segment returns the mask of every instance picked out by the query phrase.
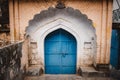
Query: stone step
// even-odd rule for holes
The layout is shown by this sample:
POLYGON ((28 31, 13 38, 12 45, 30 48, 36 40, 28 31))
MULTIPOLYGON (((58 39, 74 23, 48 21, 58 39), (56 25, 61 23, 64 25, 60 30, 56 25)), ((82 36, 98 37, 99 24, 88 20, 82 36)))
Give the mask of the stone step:
POLYGON ((109 64, 99 64, 98 65, 97 64, 95 68, 97 69, 95 70, 102 71, 109 71, 109 64))
POLYGON ((97 71, 92 67, 81 67, 81 75, 84 77, 109 77, 110 76, 110 72, 108 71, 97 71))
POLYGON ((28 69, 26 71, 26 75, 29 76, 41 76, 39 75, 43 74, 43 69, 39 66, 30 66, 32 67, 28 67, 28 69))

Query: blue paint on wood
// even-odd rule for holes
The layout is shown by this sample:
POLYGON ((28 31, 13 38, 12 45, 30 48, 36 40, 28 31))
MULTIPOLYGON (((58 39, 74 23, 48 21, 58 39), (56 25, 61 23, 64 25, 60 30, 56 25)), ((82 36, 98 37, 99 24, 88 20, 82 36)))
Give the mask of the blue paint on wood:
POLYGON ((53 32, 48 35, 47 36, 45 39, 45 73, 48 74, 75 74, 76 72, 76 57, 77 45, 76 40, 73 35, 72 35, 68 32, 62 29, 59 29, 53 32))
POLYGON ((112 34, 111 43, 111 50, 110 59, 110 63, 113 67, 117 68, 118 67, 118 63, 119 59, 118 60, 119 56, 120 44, 119 45, 120 41, 119 37, 120 35, 118 30, 112 30, 112 34))

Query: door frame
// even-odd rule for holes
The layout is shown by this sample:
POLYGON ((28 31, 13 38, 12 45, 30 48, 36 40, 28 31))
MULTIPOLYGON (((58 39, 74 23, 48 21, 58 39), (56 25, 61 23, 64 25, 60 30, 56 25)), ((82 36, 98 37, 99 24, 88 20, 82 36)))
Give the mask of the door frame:
MULTIPOLYGON (((45 65, 44 60, 45 56, 43 55, 45 54, 44 49, 44 41, 46 36, 50 33, 56 30, 61 28, 61 29, 65 30, 70 33, 75 37, 77 45, 76 44, 77 48, 79 47, 79 49, 77 49, 76 54, 76 59, 77 57, 76 62, 77 60, 76 64, 76 68, 77 66, 76 70, 80 69, 79 68, 78 64, 79 66, 81 64, 80 55, 82 55, 81 52, 82 47, 79 45, 81 45, 81 41, 80 36, 75 32, 77 31, 73 28, 73 24, 72 24, 61 19, 59 19, 51 23, 46 25, 37 31, 36 30, 36 34, 38 31, 39 35, 39 39, 37 40, 38 44, 37 43, 38 47, 38 53, 40 53, 38 56, 40 57, 43 63, 43 65, 45 65), (59 23, 62 22, 61 24, 59 23)), ((43 68, 44 70, 44 67, 43 68)))
MULTIPOLYGON (((96 38, 94 31, 92 31, 93 29, 93 27, 90 31, 90 33, 93 35, 86 34, 86 31, 82 31, 87 29, 85 28, 86 29, 82 28, 85 26, 81 26, 81 27, 76 24, 74 24, 71 22, 67 20, 60 18, 57 19, 46 24, 41 27, 37 28, 35 32, 30 36, 31 42, 37 42, 37 50, 38 52, 37 57, 39 57, 39 62, 38 66, 39 64, 43 69, 44 72, 44 41, 46 36, 50 33, 60 28, 64 30, 65 30, 73 35, 76 39, 77 44, 77 48, 80 48, 78 49, 77 50, 76 56, 77 54, 76 72, 81 68, 79 67, 81 67, 89 65, 94 64, 95 61, 96 63, 96 58, 93 56, 96 56, 95 50, 96 52, 96 47, 94 46, 92 46, 90 56, 88 54, 88 56, 84 54, 84 42, 87 41, 91 41, 92 45, 93 44, 95 43, 96 45, 96 40, 95 36, 96 38), (85 61, 86 59, 86 58, 90 58, 92 59, 89 59, 89 63, 87 60, 85 64, 85 61), (91 40, 92 36, 94 39, 95 40, 91 40), (85 59, 82 57, 86 57, 85 59), (94 60, 93 62, 93 58, 95 58, 94 60)), ((87 32, 89 32, 88 30, 87 32)))

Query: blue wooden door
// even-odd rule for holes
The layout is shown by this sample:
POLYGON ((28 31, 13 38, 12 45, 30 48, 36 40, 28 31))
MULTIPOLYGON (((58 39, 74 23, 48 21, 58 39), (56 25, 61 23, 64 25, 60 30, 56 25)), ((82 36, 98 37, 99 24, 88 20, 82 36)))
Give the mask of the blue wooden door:
POLYGON ((48 74, 75 74, 76 72, 76 48, 77 50, 76 44, 76 40, 71 34, 66 31, 62 29, 59 29, 53 32, 48 35, 47 36, 45 39, 45 73, 48 74))
POLYGON ((120 42, 118 41, 120 41, 119 36, 120 38, 119 30, 112 30, 112 34, 111 43, 111 49, 110 62, 111 65, 116 68, 118 67, 119 59, 119 55, 120 51, 119 53, 120 47, 119 49, 120 45, 119 46, 120 42))

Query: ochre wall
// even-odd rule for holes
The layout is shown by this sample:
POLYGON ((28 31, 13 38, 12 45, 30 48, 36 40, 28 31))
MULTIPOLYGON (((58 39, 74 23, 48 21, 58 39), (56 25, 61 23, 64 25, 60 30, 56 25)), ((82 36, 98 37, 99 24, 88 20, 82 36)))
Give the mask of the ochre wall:
MULTIPOLYGON (((89 19, 91 19, 96 30, 97 40, 97 48, 96 63, 99 64, 109 64, 110 54, 110 46, 111 36, 112 18, 112 0, 66 0, 66 1, 64 0, 66 7, 72 7, 72 8, 80 10, 82 13, 87 15, 89 19)), ((56 4, 56 0, 52 1, 53 0, 48 0, 48 2, 45 2, 45 0, 25 0, 14 0, 16 1, 10 0, 9 3, 10 21, 11 37, 11 41, 15 41, 24 40, 25 30, 28 25, 30 20, 33 19, 34 15, 39 13, 43 10, 47 10, 50 6, 55 7, 56 4)))

